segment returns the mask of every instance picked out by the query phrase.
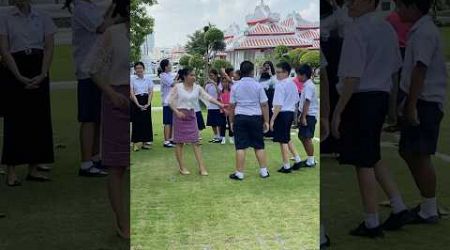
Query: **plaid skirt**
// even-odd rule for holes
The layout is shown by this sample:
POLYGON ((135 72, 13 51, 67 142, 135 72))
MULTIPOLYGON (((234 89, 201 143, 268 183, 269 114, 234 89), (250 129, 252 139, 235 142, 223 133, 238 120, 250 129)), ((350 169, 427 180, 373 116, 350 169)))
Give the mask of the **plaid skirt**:
POLYGON ((199 132, 196 115, 194 110, 179 109, 185 114, 185 118, 179 118, 174 114, 173 120, 174 138, 173 138, 175 143, 199 143, 199 132))

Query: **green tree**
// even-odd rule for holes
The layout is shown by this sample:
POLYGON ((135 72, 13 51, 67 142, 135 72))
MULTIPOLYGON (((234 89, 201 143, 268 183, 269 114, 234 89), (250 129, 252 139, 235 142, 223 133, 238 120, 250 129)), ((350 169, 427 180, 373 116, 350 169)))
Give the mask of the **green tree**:
POLYGON ((316 50, 312 50, 303 54, 303 55, 300 60, 301 65, 302 64, 306 64, 312 67, 314 73, 316 70, 316 69, 320 67, 320 52, 316 50))
POLYGON ((309 51, 301 48, 297 48, 297 49, 290 50, 287 54, 289 65, 290 63, 291 67, 296 68, 300 66, 301 64, 301 59, 304 54, 308 52, 309 51))
POLYGON ((203 56, 198 54, 194 54, 196 55, 192 55, 189 61, 189 66, 193 68, 198 80, 200 85, 203 85, 205 81, 204 76, 205 78, 204 69, 206 65, 206 61, 205 61, 203 56))
POLYGON ((188 55, 184 55, 180 58, 179 63, 180 65, 184 67, 189 66, 189 63, 192 56, 188 55))
POLYGON ((154 23, 154 19, 147 15, 146 8, 155 4, 157 4, 157 0, 131 0, 130 5, 130 31, 131 35, 130 44, 130 59, 133 61, 138 61, 140 58, 140 46, 144 43, 146 36, 153 32, 154 23))
POLYGON ((221 68, 228 68, 232 67, 231 63, 225 60, 219 59, 214 59, 216 60, 212 61, 211 66, 214 70, 215 69, 220 72, 221 68))
POLYGON ((189 40, 186 45, 185 48, 187 52, 188 53, 193 55, 196 54, 204 55, 206 52, 206 46, 205 37, 204 39, 205 32, 202 30, 198 30, 193 33, 193 34, 188 36, 189 40))
POLYGON ((278 45, 274 50, 274 55, 278 62, 283 60, 287 61, 288 60, 287 53, 289 52, 289 48, 287 46, 283 45, 278 45))

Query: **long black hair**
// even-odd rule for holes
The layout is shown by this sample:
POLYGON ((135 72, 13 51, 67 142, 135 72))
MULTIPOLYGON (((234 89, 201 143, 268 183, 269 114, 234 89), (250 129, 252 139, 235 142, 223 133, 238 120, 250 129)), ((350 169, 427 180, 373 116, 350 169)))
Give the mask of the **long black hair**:
POLYGON ((158 77, 161 73, 165 72, 166 68, 170 63, 168 59, 163 59, 162 61, 161 59, 160 66, 161 71, 158 75, 158 77))
MULTIPOLYGON (((275 75, 275 69, 273 63, 271 61, 267 61, 265 62, 264 62, 263 66, 267 64, 268 65, 269 65, 271 73, 273 74, 271 75, 275 75)), ((262 74, 261 72, 261 76, 260 78, 262 81, 269 80, 271 77, 269 73, 265 72, 263 72, 262 74)))
POLYGON ((186 76, 188 76, 191 72, 192 74, 193 69, 190 67, 186 67, 184 68, 179 70, 178 72, 178 76, 180 80, 184 82, 186 78, 186 76))

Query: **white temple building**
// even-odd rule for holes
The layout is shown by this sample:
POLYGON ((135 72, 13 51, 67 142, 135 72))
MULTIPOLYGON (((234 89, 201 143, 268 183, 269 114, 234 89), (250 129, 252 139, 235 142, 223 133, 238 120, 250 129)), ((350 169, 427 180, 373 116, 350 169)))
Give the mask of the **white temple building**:
POLYGON ((239 67, 240 62, 247 60, 255 61, 258 58, 273 52, 274 48, 280 45, 284 45, 293 48, 319 49, 320 45, 319 36, 319 23, 311 22, 302 18, 300 14, 294 11, 285 18, 281 19, 280 14, 272 12, 268 6, 262 0, 255 9, 254 13, 246 16, 246 26, 243 30, 236 24, 231 24, 226 31, 224 31, 226 47, 225 51, 217 54, 220 57, 225 57, 235 68, 239 67))

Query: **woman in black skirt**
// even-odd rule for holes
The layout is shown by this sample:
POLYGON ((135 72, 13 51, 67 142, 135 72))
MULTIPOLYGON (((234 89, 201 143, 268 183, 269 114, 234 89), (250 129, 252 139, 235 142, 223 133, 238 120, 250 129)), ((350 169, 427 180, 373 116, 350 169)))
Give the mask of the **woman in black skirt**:
POLYGON ((134 68, 136 76, 133 76, 130 83, 131 98, 133 102, 132 109, 132 134, 133 150, 137 151, 141 149, 150 149, 153 139, 153 134, 151 112, 151 104, 153 93, 153 81, 144 76, 145 66, 142 62, 135 62, 134 68))
POLYGON ((49 170, 44 164, 49 164, 54 162, 53 142, 49 90, 49 78, 48 74, 52 59, 54 46, 54 35, 56 31, 56 27, 50 17, 33 9, 28 0, 13 0, 15 6, 6 14, 0 27, 0 48, 1 56, 12 75, 8 95, 12 101, 4 120, 4 129, 2 163, 7 165, 7 186, 19 186, 20 182, 16 174, 16 165, 28 164, 29 168, 27 180, 40 182, 49 180, 49 178, 41 174, 39 170, 49 170))
MULTIPOLYGON (((268 98, 269 112, 269 119, 271 119, 273 114, 273 104, 272 106, 274 96, 276 79, 275 73, 275 69, 273 63, 270 61, 265 61, 261 69, 261 72, 258 80, 264 87, 266 94, 268 98)), ((269 131, 264 134, 264 136, 268 138, 272 138, 273 136, 273 131, 269 131)))

